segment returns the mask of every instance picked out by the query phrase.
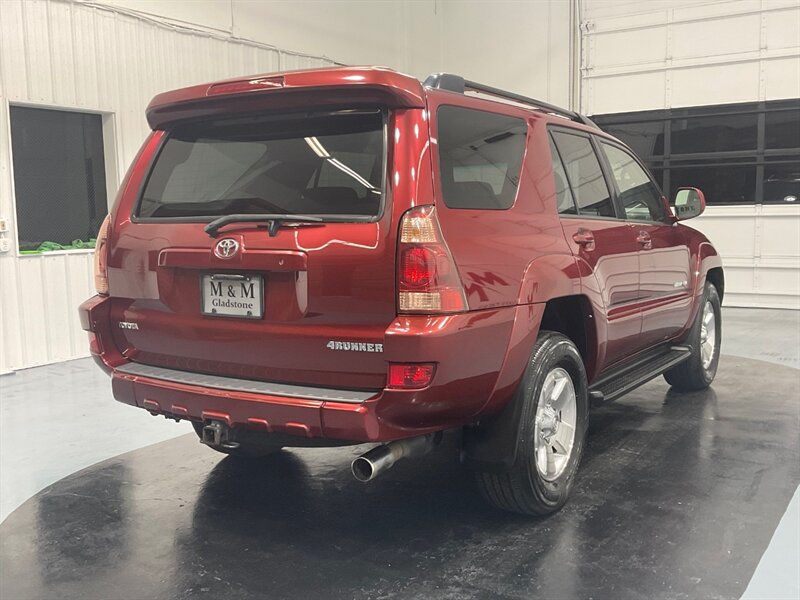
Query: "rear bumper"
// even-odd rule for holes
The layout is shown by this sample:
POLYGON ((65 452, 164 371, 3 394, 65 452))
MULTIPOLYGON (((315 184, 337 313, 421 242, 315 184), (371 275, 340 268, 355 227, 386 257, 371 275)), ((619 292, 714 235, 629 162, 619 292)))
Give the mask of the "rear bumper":
POLYGON ((111 374, 114 397, 119 401, 170 417, 195 421, 220 420, 232 427, 311 438, 358 442, 394 440, 464 425, 488 411, 500 409, 510 397, 530 350, 522 344, 521 328, 535 335, 542 312, 533 305, 437 317, 399 316, 385 332, 384 353, 387 362, 436 362, 437 370, 431 385, 421 390, 384 389, 369 391, 330 390, 202 375, 133 363, 120 354, 112 340, 108 298, 95 296, 80 306, 81 324, 89 332, 91 352, 98 363, 111 374))
POLYGON ((155 414, 196 421, 219 420, 234 428, 243 427, 269 434, 276 433, 287 434, 303 438, 320 438, 355 441, 382 441, 416 435, 419 430, 392 427, 381 421, 377 415, 377 407, 384 393, 379 391, 371 394, 369 399, 357 403, 294 397, 237 390, 228 390, 161 379, 146 376, 129 374, 117 368, 112 374, 112 387, 115 398, 122 402, 143 408, 155 414))

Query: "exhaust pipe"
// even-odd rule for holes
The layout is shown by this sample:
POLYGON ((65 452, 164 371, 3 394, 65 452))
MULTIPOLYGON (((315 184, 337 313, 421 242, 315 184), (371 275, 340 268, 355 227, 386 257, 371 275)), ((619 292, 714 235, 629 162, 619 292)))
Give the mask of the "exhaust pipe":
POLYGON ((351 465, 352 474, 358 480, 364 482, 370 481, 389 469, 398 461, 404 458, 423 456, 432 450, 436 442, 436 434, 427 434, 427 435, 391 442, 375 447, 354 460, 351 465))

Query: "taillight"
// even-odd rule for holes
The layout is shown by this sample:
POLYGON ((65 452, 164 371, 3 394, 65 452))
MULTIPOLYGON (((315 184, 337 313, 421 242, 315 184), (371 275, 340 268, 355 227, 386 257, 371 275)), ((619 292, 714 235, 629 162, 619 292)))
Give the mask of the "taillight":
POLYGON ((402 216, 398 246, 398 276, 399 310, 404 313, 445 313, 465 311, 467 307, 466 296, 454 261, 441 233, 434 206, 427 205, 410 209, 402 216))
POLYGON ((94 273, 95 287, 98 294, 107 295, 109 291, 107 272, 108 242, 109 216, 106 216, 99 230, 96 241, 94 256, 94 273))
POLYGON ((431 363, 415 363, 413 364, 390 364, 389 369, 388 387, 398 389, 420 389, 428 386, 432 380, 435 370, 435 365, 431 363))

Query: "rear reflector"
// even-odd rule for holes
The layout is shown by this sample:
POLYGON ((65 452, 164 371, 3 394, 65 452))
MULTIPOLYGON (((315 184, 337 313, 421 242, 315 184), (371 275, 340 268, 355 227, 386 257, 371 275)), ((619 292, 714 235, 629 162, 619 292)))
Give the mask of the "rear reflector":
POLYGON ((88 332, 89 348, 91 354, 99 355, 102 354, 102 347, 99 340, 94 332, 88 332))
POLYGON ((433 377, 435 370, 435 364, 431 363, 420 363, 416 364, 390 364, 389 369, 389 387, 399 389, 418 389, 423 388, 429 385, 433 377))

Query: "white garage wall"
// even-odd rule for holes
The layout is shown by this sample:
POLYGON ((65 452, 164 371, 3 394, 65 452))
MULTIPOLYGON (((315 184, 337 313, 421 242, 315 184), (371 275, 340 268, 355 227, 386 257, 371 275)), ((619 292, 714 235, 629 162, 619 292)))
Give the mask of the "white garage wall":
POLYGON ((143 110, 153 95, 162 90, 243 74, 328 65, 328 60, 278 51, 227 36, 177 28, 91 6, 57 1, 29 0, 1 0, 0 5, 0 217, 8 220, 9 232, 0 235, 11 241, 11 250, 0 255, 0 372, 88 355, 86 337, 78 325, 76 306, 93 293, 91 252, 81 251, 56 252, 32 256, 17 256, 8 105, 20 103, 105 113, 109 187, 115 188, 148 132, 143 110))
POLYGON ((409 72, 420 79, 432 73, 444 71, 459 74, 469 79, 529 96, 566 107, 570 105, 571 79, 570 54, 573 29, 577 29, 577 13, 575 27, 571 26, 571 2, 559 0, 528 2, 509 0, 448 0, 405 1, 406 26, 408 41, 406 60, 409 72))
POLYGON ((403 16, 404 2, 390 1, 371 2, 360 0, 279 0, 262 1, 242 0, 97 0, 105 5, 139 11, 224 32, 236 38, 262 41, 281 48, 299 50, 309 54, 334 58, 338 62, 354 65, 358 64, 381 65, 404 69, 403 58, 405 43, 403 32, 403 16))
MULTIPOLYGON (((795 0, 722 0, 712 1, 668 0, 634 1, 582 0, 581 108, 586 115, 794 98, 800 98, 800 4, 795 0)), ((800 308, 800 206, 763 206, 710 206, 705 215, 689 224, 704 232, 721 251, 726 271, 726 305, 800 308)))

